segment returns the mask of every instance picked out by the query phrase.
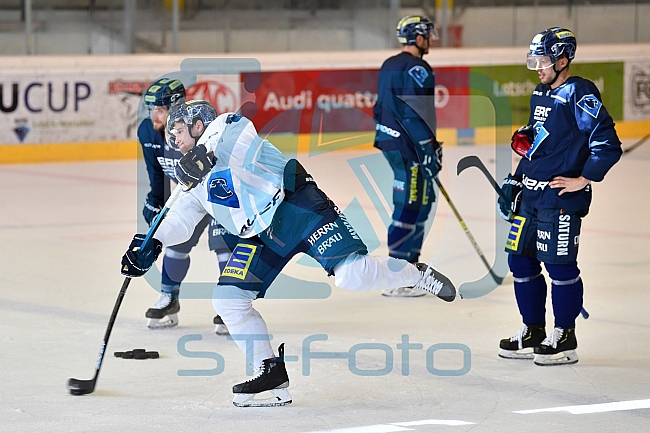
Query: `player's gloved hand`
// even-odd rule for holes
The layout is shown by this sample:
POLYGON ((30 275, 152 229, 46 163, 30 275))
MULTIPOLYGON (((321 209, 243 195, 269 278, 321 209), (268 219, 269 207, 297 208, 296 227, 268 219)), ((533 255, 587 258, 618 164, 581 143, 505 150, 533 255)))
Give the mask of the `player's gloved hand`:
POLYGON ((431 142, 421 146, 422 152, 422 157, 421 166, 424 174, 427 179, 431 180, 438 174, 442 167, 442 143, 433 138, 431 142))
POLYGON ((175 175, 179 183, 183 185, 187 191, 197 186, 210 171, 217 161, 212 152, 208 153, 205 145, 196 145, 181 158, 175 169, 175 175))
POLYGON ((125 276, 133 278, 142 276, 149 270, 159 255, 162 251, 162 244, 158 239, 152 238, 143 251, 140 247, 146 236, 145 234, 136 234, 130 244, 126 252, 123 256, 121 262, 121 274, 125 276))
POLYGON ((513 176, 510 173, 504 180, 502 186, 502 190, 505 196, 511 200, 507 203, 500 195, 498 199, 498 205, 497 207, 502 218, 507 221, 512 222, 514 214, 516 214, 519 209, 523 187, 520 176, 513 176))
POLYGON ((147 197, 144 204, 143 211, 143 216, 148 225, 150 226, 155 217, 161 212, 162 208, 156 205, 147 197))
POLYGON ((511 141, 511 146, 514 151, 519 155, 525 158, 528 151, 529 151, 535 138, 534 135, 534 129, 532 125, 528 125, 520 128, 513 134, 511 141))

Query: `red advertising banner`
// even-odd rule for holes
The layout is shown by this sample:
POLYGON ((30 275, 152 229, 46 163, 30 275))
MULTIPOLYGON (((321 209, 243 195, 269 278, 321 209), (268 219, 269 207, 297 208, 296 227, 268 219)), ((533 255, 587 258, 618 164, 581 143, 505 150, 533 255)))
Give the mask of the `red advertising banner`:
MULTIPOLYGON (((254 104, 245 105, 242 109, 242 114, 252 119, 261 133, 278 132, 296 133, 365 131, 374 130, 375 126, 372 116, 372 109, 377 97, 377 85, 378 69, 372 70, 283 71, 248 74, 242 74, 242 80, 247 87, 257 87, 254 104)), ((459 67, 457 68, 439 68, 434 71, 436 75, 436 100, 438 127, 468 128, 469 124, 469 68, 459 67)))

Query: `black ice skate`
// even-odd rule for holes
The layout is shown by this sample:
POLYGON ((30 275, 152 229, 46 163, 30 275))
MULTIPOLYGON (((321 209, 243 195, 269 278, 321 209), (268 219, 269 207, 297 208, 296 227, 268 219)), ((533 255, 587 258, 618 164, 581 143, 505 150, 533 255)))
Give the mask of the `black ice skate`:
POLYGON ((215 333, 218 335, 228 335, 229 331, 227 327, 224 323, 222 319, 218 314, 217 316, 215 316, 213 320, 213 324, 215 325, 215 333))
POLYGON ((288 392, 289 380, 286 370, 284 360, 284 343, 279 346, 278 350, 279 356, 274 358, 265 359, 257 376, 245 382, 233 386, 233 391, 234 395, 233 404, 239 407, 257 407, 280 406, 290 404, 293 400, 288 392), (269 390, 274 396, 270 398, 257 400, 253 399, 256 395, 269 390))
POLYGON ((172 327, 178 325, 178 318, 177 314, 180 310, 180 306, 178 298, 174 298, 169 294, 162 291, 156 303, 153 307, 149 308, 145 315, 148 319, 148 327, 151 329, 156 329, 172 327), (161 320, 165 318, 167 320, 161 320))
POLYGON ((447 302, 452 302, 457 297, 457 292, 452 282, 444 275, 434 268, 423 263, 416 263, 415 265, 420 272, 420 279, 413 288, 416 289, 424 290, 434 295, 447 302))
POLYGON ((552 333, 542 342, 540 346, 534 349, 535 356, 534 361, 535 365, 546 366, 553 365, 574 364, 578 362, 578 357, 575 351, 577 347, 577 341, 574 328, 562 329, 564 328, 555 327, 552 333))
POLYGON ((503 358, 512 359, 521 359, 532 360, 534 356, 533 350, 541 344, 546 337, 545 327, 532 325, 530 326, 524 325, 516 335, 507 339, 502 339, 500 342, 500 349, 498 355, 503 358))

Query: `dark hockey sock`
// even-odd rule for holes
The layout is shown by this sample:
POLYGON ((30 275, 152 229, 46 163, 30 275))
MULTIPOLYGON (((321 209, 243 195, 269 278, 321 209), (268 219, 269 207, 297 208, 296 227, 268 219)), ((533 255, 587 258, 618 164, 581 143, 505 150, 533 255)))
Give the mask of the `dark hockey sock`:
POLYGON ((582 308, 583 298, 583 285, 577 263, 573 262, 568 264, 544 264, 552 281, 552 290, 551 295, 556 327, 566 329, 575 327, 575 320, 578 316, 582 308))
POLYGON ((514 284, 515 294, 520 313, 524 324, 545 326, 545 308, 547 292, 546 282, 541 272, 541 264, 535 259, 523 256, 510 254, 509 259, 509 265, 514 277, 514 284))
POLYGON ((171 286, 174 285, 179 285, 183 280, 187 274, 190 264, 190 259, 189 255, 182 258, 175 258, 165 255, 163 259, 162 278, 162 284, 171 286))
POLYGON ((424 232, 424 224, 418 224, 418 212, 416 211, 396 207, 393 216, 393 221, 388 230, 388 242, 389 256, 399 258, 412 262, 414 258, 419 257, 419 255, 422 244, 424 232))

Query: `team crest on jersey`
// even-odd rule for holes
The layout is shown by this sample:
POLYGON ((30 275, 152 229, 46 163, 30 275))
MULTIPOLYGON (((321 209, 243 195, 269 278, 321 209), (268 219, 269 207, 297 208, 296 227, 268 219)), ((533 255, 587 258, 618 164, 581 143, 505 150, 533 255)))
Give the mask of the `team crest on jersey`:
POLYGON ((598 118, 597 117, 602 106, 602 104, 599 99, 594 96, 593 94, 589 94, 582 97, 578 103, 577 102, 578 107, 579 107, 594 118, 598 118))
POLYGON ((409 75, 413 78, 420 87, 424 87, 425 80, 429 77, 429 73, 424 67, 420 66, 415 66, 408 70, 409 75))
POLYGON ((208 200, 212 203, 234 208, 239 208, 240 206, 238 198, 234 191, 232 177, 230 168, 218 172, 212 173, 207 183, 208 193, 208 200))

